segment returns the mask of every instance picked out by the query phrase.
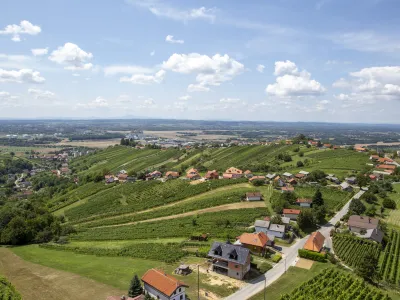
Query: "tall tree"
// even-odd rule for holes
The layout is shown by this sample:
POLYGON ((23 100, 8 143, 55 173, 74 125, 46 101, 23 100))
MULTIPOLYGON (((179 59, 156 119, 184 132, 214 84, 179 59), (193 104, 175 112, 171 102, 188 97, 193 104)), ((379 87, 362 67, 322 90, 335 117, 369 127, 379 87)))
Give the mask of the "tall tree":
POLYGON ((377 279, 379 278, 378 265, 378 258, 375 257, 372 253, 368 252, 367 252, 360 261, 360 263, 356 270, 356 274, 368 281, 372 282, 377 279))
POLYGON ((356 213, 354 214, 360 215, 364 213, 366 209, 365 205, 358 199, 353 199, 350 204, 349 209, 350 211, 356 213))
POLYGON ((299 215, 297 219, 297 223, 301 229, 307 229, 315 227, 315 219, 311 210, 309 209, 303 209, 299 215))
POLYGON ((324 201, 320 189, 317 189, 317 190, 314 195, 312 199, 313 200, 312 204, 315 205, 320 206, 324 205, 324 201))
POLYGON ((143 289, 141 285, 140 281, 137 275, 135 274, 131 281, 130 286, 128 292, 128 296, 134 298, 132 297, 136 297, 142 294, 143 294, 143 289))

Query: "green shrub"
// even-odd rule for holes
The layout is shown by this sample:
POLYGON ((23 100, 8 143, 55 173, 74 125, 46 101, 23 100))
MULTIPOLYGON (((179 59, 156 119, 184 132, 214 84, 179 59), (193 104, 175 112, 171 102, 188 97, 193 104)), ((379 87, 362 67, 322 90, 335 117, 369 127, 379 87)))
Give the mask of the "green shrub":
POLYGON ((269 270, 273 268, 274 267, 270 264, 266 262, 261 263, 259 266, 258 264, 258 269, 261 273, 265 273, 269 270))
POLYGON ((315 252, 303 249, 298 249, 299 257, 316 261, 322 262, 326 262, 327 255, 325 254, 315 252))
POLYGON ((276 254, 272 256, 272 260, 274 263, 278 263, 282 258, 282 255, 277 253, 278 254, 276 254))

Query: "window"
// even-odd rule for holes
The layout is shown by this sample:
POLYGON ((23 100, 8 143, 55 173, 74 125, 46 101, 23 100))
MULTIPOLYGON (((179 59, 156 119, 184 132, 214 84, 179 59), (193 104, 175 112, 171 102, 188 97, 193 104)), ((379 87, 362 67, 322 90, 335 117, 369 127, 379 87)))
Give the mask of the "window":
POLYGON ((159 295, 157 295, 157 299, 160 299, 159 295))
POLYGON ((239 266, 240 265, 235 265, 235 268, 238 268, 239 266))
POLYGON ((237 276, 239 276, 239 273, 237 273, 237 276))
POLYGON ((180 298, 180 300, 183 300, 183 295, 181 295, 180 298))
POLYGON ((178 292, 181 292, 181 288, 179 288, 178 292))

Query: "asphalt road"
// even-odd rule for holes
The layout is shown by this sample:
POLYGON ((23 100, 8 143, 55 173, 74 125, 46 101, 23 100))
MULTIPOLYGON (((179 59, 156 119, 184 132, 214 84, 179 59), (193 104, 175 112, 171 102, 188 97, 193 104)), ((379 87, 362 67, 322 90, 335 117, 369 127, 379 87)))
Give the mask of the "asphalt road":
MULTIPOLYGON (((302 248, 309 237, 307 234, 303 239, 299 240, 286 251, 285 258, 280 261, 275 267, 263 275, 251 281, 245 286, 239 290, 235 293, 224 299, 227 300, 241 300, 248 299, 263 290, 265 286, 268 286, 278 279, 281 275, 282 276, 289 267, 294 265, 297 259, 298 249, 302 248)), ((330 231, 334 226, 348 211, 350 203, 352 199, 350 199, 343 207, 329 222, 322 226, 319 230, 326 238, 326 246, 332 249, 332 244, 330 236, 330 231)))

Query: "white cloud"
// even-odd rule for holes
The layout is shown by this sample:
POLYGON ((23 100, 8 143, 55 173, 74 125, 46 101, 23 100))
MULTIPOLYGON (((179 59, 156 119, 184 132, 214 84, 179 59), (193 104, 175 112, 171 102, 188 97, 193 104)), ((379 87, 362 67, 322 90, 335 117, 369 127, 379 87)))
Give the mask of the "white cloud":
POLYGON ((217 54, 211 57, 206 55, 201 55, 197 53, 185 54, 178 54, 174 53, 167 61, 164 61, 162 65, 164 69, 170 70, 174 72, 185 74, 197 73, 196 80, 197 83, 189 85, 188 91, 208 91, 210 90, 209 86, 218 86, 223 82, 231 80, 236 76, 240 74, 244 71, 244 65, 228 56, 227 54, 223 55, 217 54))
POLYGON ((203 7, 185 10, 178 9, 161 2, 157 1, 147 0, 127 0, 127 2, 147 9, 156 16, 171 19, 177 21, 187 22, 193 20, 204 20, 212 22, 216 19, 216 8, 207 8, 203 7))
POLYGON ((222 103, 236 103, 240 102, 240 99, 236 98, 221 98, 220 101, 222 103))
POLYGON ((187 100, 191 99, 191 96, 189 95, 185 95, 178 98, 178 99, 183 101, 187 101, 187 100))
POLYGON ((150 52, 150 56, 154 56, 155 55, 155 51, 153 50, 154 51, 150 52))
POLYGON ((68 70, 88 70, 93 67, 92 63, 87 62, 93 58, 93 54, 86 52, 80 48, 76 44, 70 43, 65 43, 65 45, 58 47, 58 49, 53 51, 49 57, 49 61, 50 60, 59 64, 66 65, 64 68, 68 70))
POLYGON ((94 100, 90 102, 86 103, 78 103, 77 106, 78 107, 90 109, 105 108, 109 107, 109 104, 107 100, 100 96, 94 100))
POLYGON ((159 71, 153 75, 137 74, 135 74, 130 77, 124 77, 120 78, 120 82, 129 82, 133 84, 141 84, 139 85, 152 84, 157 83, 157 84, 161 83, 164 79, 166 72, 165 70, 161 70, 159 71))
POLYGON ((4 60, 17 62, 21 62, 26 61, 30 59, 28 56, 22 55, 11 55, 0 53, 0 60, 4 60))
POLYGON ((325 92, 325 88, 321 84, 315 80, 311 79, 311 74, 304 70, 300 72, 294 62, 288 61, 279 61, 275 63, 275 70, 274 75, 278 76, 276 77, 276 83, 267 85, 266 92, 271 95, 282 97, 289 96, 319 95, 325 92))
POLYGON ((0 35, 12 35, 11 39, 15 42, 17 42, 21 41, 21 39, 20 35, 26 34, 29 35, 36 35, 40 33, 42 29, 38 26, 33 24, 26 20, 20 21, 20 25, 15 24, 9 25, 8 25, 2 30, 0 30, 0 35))
POLYGON ((256 70, 261 73, 263 73, 265 68, 265 66, 261 64, 259 64, 258 66, 257 64, 256 70))
POLYGON ((109 65, 111 66, 104 67, 104 72, 106 76, 109 76, 119 74, 128 74, 147 73, 151 73, 155 71, 151 68, 144 67, 133 65, 109 65))
POLYGON ((6 82, 27 83, 44 83, 46 79, 42 77, 38 71, 34 71, 30 69, 26 69, 14 70, 9 71, 2 69, 0 69, 0 82, 6 82))
POLYGON ((52 99, 56 97, 55 93, 48 91, 37 89, 30 88, 29 90, 28 88, 28 93, 32 95, 36 99, 52 99))
POLYGON ((78 73, 73 73, 72 76, 76 77, 80 77, 80 74, 78 73))
POLYGON ((0 106, 5 107, 17 107, 21 105, 18 102, 17 104, 17 99, 20 97, 11 94, 11 93, 4 91, 0 91, 0 106))
POLYGON ((174 39, 174 36, 170 35, 167 35, 165 39, 166 42, 176 44, 183 44, 184 42, 184 40, 174 39))
POLYGON ((38 48, 34 49, 31 49, 32 54, 35 56, 40 56, 47 55, 48 53, 48 48, 38 48))

